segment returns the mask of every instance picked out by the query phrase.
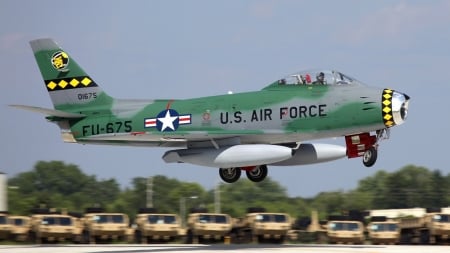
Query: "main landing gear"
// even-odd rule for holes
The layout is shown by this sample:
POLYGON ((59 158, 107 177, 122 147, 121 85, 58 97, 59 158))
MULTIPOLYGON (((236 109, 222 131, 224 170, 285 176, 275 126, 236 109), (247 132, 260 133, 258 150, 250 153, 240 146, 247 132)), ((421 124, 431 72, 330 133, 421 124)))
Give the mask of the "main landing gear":
POLYGON ((390 134, 389 129, 382 129, 376 131, 376 135, 370 135, 370 133, 364 133, 356 135, 349 136, 345 136, 346 143, 347 149, 347 157, 350 158, 358 157, 362 157, 363 164, 367 167, 370 167, 374 165, 377 159, 378 147, 378 142, 384 139, 388 139, 390 134))
POLYGON ((241 174, 241 169, 238 167, 235 167, 231 168, 220 168, 219 170, 219 174, 222 180, 228 183, 233 183, 237 181, 240 178, 241 174))
POLYGON ((228 183, 234 183, 240 178, 241 174, 241 170, 245 170, 246 172, 247 178, 251 181, 255 182, 259 182, 263 181, 266 177, 268 173, 268 169, 266 165, 260 165, 256 166, 242 167, 224 168, 220 168, 219 170, 219 174, 222 180, 228 183))

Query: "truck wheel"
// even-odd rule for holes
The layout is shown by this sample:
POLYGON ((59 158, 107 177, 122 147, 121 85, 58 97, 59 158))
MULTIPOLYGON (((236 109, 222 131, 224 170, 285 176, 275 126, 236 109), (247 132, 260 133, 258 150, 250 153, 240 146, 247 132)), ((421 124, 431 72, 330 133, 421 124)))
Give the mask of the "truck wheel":
POLYGON ((257 244, 258 242, 259 244, 259 237, 258 236, 253 234, 252 232, 251 235, 251 243, 257 244))
POLYGON ((327 235, 328 234, 322 233, 324 232, 319 232, 318 235, 318 243, 321 244, 325 244, 330 243, 330 241, 327 235))
POLYGON ((278 244, 283 244, 285 242, 286 238, 287 237, 283 235, 281 236, 280 237, 277 241, 278 244))
POLYGON ((433 243, 434 239, 433 241, 434 237, 433 239, 432 237, 430 241, 430 234, 428 230, 422 230, 420 233, 420 244, 422 244, 426 245, 432 243, 430 244, 435 244, 433 243))
POLYGON ((28 237, 30 242, 34 243, 36 239, 36 235, 35 232, 31 231, 30 230, 28 237))
POLYGON ((193 244, 199 244, 200 240, 200 236, 196 235, 193 235, 193 244))
POLYGON ((87 244, 91 243, 90 242, 90 240, 89 242, 90 238, 89 231, 84 230, 82 233, 82 243, 87 244))
POLYGON ((192 244, 193 242, 193 235, 191 230, 188 230, 186 237, 186 244, 192 244))
POLYGON ((134 235, 135 241, 137 244, 142 243, 142 235, 140 230, 136 230, 135 233, 135 237, 134 235))
POLYGON ((96 244, 96 240, 97 240, 95 236, 90 235, 89 238, 90 245, 91 244, 96 244))

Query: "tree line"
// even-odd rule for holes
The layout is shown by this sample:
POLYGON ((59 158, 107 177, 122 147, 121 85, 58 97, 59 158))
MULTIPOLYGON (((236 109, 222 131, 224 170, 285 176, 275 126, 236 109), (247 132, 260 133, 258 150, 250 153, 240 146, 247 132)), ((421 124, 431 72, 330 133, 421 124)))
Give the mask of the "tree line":
MULTIPOLYGON (((220 208, 222 213, 227 213, 234 217, 243 217, 248 207, 263 207, 272 212, 287 212, 293 217, 306 216, 310 214, 311 210, 318 210, 321 218, 351 210, 383 209, 423 207, 442 207, 450 205, 450 174, 444 175, 438 170, 430 170, 424 167, 408 165, 395 172, 378 171, 372 176, 360 180, 355 190, 322 192, 311 198, 295 197, 289 197, 285 188, 279 183, 269 178, 257 184, 244 179, 232 184, 221 183, 218 188, 220 192, 220 208)), ((136 214, 139 208, 146 207, 148 178, 137 177, 132 180, 131 186, 121 190, 119 183, 114 179, 99 180, 93 175, 87 175, 80 170, 77 165, 65 163, 61 161, 38 161, 31 171, 20 173, 8 180, 8 200, 9 212, 13 214, 29 215, 32 208, 45 206, 73 211, 82 212, 89 207, 101 207, 110 212, 122 212, 128 214, 132 219, 136 214)), ((198 183, 181 181, 161 175, 152 177, 153 205, 159 212, 180 213, 181 203, 188 209, 194 207, 203 207, 212 212, 215 210, 215 189, 205 189, 198 183)))

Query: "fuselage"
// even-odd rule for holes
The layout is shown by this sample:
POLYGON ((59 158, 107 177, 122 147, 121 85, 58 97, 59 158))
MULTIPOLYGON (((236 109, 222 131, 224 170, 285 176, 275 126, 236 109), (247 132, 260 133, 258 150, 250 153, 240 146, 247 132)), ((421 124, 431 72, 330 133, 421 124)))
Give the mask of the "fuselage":
POLYGON ((202 140, 210 138, 223 138, 239 136, 242 144, 299 142, 314 139, 341 136, 363 132, 368 132, 386 128, 382 116, 382 97, 383 89, 358 85, 336 86, 314 86, 270 86, 261 91, 223 95, 183 100, 153 100, 149 101, 123 100, 116 101, 117 105, 111 104, 110 109, 95 111, 99 108, 92 108, 91 112, 86 109, 82 112, 89 116, 72 124, 71 130, 78 142, 93 142, 107 144, 123 144, 121 140, 131 145, 159 145, 160 140, 169 141, 175 146, 185 146, 184 140, 202 140), (166 125, 161 121, 167 117, 166 125))

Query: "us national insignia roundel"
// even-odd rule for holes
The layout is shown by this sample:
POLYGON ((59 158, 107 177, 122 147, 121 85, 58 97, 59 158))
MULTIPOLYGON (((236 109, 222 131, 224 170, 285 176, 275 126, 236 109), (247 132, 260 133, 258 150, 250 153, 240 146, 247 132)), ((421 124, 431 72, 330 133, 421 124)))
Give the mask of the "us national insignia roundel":
POLYGON ((191 124, 191 114, 179 115, 180 114, 176 111, 172 109, 167 109, 162 111, 158 114, 156 118, 146 118, 144 121, 144 126, 145 128, 149 128, 156 127, 157 130, 162 132, 171 131, 175 131, 178 129, 179 125, 187 124, 191 124))

